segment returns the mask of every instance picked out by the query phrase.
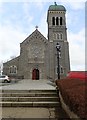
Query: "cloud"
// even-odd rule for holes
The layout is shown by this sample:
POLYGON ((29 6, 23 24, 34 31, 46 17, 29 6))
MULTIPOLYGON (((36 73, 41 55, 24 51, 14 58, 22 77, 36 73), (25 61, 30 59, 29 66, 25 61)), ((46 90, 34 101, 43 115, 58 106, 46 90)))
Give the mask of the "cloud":
POLYGON ((0 14, 4 13, 3 12, 2 8, 3 4, 4 3, 0 2, 0 14))
POLYGON ((30 23, 31 22, 35 19, 34 18, 35 13, 38 13, 35 11, 37 7, 37 11, 39 11, 39 14, 43 9, 44 4, 43 6, 44 3, 40 2, 42 3, 39 2, 35 2, 37 3, 34 2, 34 3, 29 2, 31 3, 27 2, 22 3, 23 5, 24 18, 27 20, 30 20, 28 22, 30 23), (33 14, 34 12, 34 16, 33 14))
POLYGON ((47 19, 47 10, 42 16, 39 23, 39 28, 42 34, 47 38, 47 34, 48 30, 46 21, 47 19))
POLYGON ((60 0, 61 3, 66 5, 67 6, 68 6, 72 9, 76 10, 80 9, 84 9, 85 7, 85 1, 87 0, 74 0, 76 1, 72 0, 66 0, 66 1, 64 0, 60 0))
POLYGON ((25 3, 27 2, 23 3, 23 9, 24 15, 24 19, 28 20, 29 24, 33 19, 33 16, 30 15, 31 11, 31 7, 30 7, 29 3, 25 3))
POLYGON ((44 5, 42 5, 46 3, 44 2, 37 2, 35 3, 38 9, 39 8, 41 10, 42 10, 44 5))
POLYGON ((74 30, 78 29, 80 27, 84 26, 85 28, 85 9, 83 10, 78 10, 80 11, 76 10, 71 10, 70 12, 70 9, 67 9, 66 16, 66 23, 69 28, 70 26, 70 30, 72 30, 74 27, 74 30), (76 27, 78 23, 79 27, 76 27))
POLYGON ((76 69, 80 70, 79 69, 85 70, 85 30, 83 27, 83 29, 78 32, 79 33, 68 32, 68 39, 69 43, 70 53, 71 66, 72 70, 78 70, 76 69))
POLYGON ((16 56, 19 55, 20 51, 20 44, 19 43, 23 41, 24 38, 25 40, 26 34, 23 33, 23 32, 16 29, 13 29, 15 28, 10 25, 6 25, 4 26, 0 26, 0 35, 1 33, 0 38, 0 60, 4 60, 8 59, 12 56, 16 56))

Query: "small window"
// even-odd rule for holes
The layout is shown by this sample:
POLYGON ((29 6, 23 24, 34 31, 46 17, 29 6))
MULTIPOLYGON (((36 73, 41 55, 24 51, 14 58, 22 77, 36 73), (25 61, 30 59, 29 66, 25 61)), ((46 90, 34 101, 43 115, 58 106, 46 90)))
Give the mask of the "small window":
POLYGON ((10 66, 9 68, 9 72, 12 74, 17 74, 17 67, 13 65, 14 66, 10 66))
POLYGON ((64 72, 62 65, 60 68, 60 73, 63 74, 64 72))
POLYGON ((55 36, 55 32, 53 35, 54 40, 56 37, 55 36))
POLYGON ((56 66, 56 74, 58 74, 58 66, 56 66))
MULTIPOLYGON (((64 72, 64 70, 62 66, 60 66, 60 74, 63 74, 64 72)), ((58 67, 56 65, 56 74, 58 74, 58 67)))
POLYGON ((52 34, 55 36, 53 36, 55 41, 57 38, 57 33, 52 34))
POLYGON ((52 25, 55 25, 55 17, 52 17, 52 25))
POLYGON ((60 17, 60 25, 62 25, 62 17, 60 17))
POLYGON ((59 20, 57 16, 56 19, 56 25, 59 25, 59 20))
POLYGON ((60 37, 60 39, 63 39, 63 34, 61 32, 60 37))
POLYGON ((60 38, 60 34, 58 33, 57 35, 57 39, 59 39, 60 38))

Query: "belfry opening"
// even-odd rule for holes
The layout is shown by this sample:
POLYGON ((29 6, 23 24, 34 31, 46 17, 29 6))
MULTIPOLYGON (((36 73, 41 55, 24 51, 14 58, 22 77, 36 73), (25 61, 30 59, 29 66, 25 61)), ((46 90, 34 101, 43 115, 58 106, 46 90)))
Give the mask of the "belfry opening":
POLYGON ((37 69, 33 69, 32 74, 32 80, 39 80, 39 70, 37 69))

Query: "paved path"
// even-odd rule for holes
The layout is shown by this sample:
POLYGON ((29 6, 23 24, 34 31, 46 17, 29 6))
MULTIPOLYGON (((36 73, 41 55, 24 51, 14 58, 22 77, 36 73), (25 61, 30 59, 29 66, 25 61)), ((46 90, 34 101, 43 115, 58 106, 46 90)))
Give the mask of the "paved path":
POLYGON ((55 109, 53 108, 26 108, 22 107, 24 108, 3 108, 2 115, 3 116, 5 117, 3 118, 55 118, 55 109))
POLYGON ((55 87, 55 83, 54 83, 49 80, 33 80, 25 79, 27 80, 22 80, 16 83, 7 85, 8 86, 0 86, 0 89, 8 89, 9 91, 9 89, 13 90, 11 89, 16 90, 33 90, 31 89, 36 90, 34 89, 39 90, 43 90, 41 89, 46 90, 44 89, 48 90, 52 90, 57 89, 55 87))
MULTIPOLYGON (((69 120, 68 117, 61 107, 57 108, 59 109, 51 108, 25 108, 27 107, 23 108, 25 107, 21 108, 23 107, 19 108, 11 108, 7 107, 9 108, 5 107, 7 108, 3 108, 2 113, 2 117, 4 118, 39 118, 37 119, 41 118, 44 118, 49 120, 53 119, 51 120, 67 120, 68 119, 69 120)), ((10 120, 12 119, 8 119, 10 120)), ((42 120, 44 119, 40 119, 42 120)))

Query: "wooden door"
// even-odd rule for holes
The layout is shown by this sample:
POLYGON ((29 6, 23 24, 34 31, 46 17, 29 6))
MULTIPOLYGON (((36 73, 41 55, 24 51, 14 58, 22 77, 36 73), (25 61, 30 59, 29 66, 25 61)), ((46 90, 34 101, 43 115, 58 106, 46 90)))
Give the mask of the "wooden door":
POLYGON ((32 72, 32 80, 39 80, 39 70, 38 69, 34 69, 32 72))
POLYGON ((39 80, 39 71, 40 70, 36 69, 36 80, 39 80))

